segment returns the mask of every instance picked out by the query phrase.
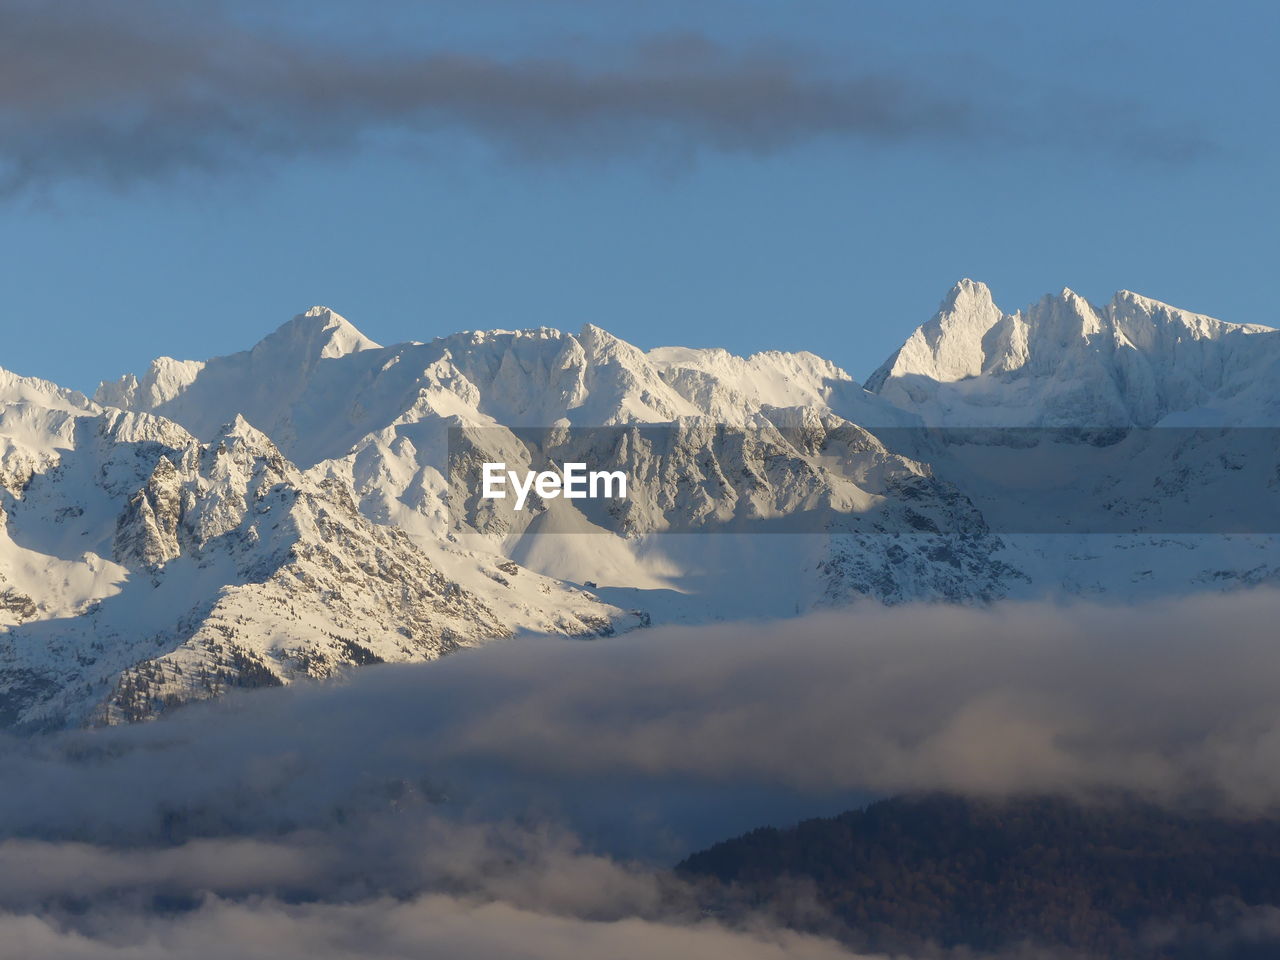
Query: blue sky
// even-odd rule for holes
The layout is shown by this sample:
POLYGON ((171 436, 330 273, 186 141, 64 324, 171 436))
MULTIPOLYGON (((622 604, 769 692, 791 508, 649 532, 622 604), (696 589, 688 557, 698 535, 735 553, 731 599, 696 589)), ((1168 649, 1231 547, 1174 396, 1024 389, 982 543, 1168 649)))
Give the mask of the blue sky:
POLYGON ((0 366, 86 390, 162 354, 197 358, 243 349, 310 304, 328 304, 380 342, 429 338, 466 328, 601 325, 634 343, 816 350, 864 379, 963 275, 987 281, 1007 310, 1067 285, 1098 301, 1122 287, 1231 320, 1280 324, 1273 298, 1280 147, 1276 102, 1280 7, 1262 3, 977 3, 720 0, 469 0, 465 2, 150 2, 45 4, 0 0, 0 248, 7 334, 0 366))

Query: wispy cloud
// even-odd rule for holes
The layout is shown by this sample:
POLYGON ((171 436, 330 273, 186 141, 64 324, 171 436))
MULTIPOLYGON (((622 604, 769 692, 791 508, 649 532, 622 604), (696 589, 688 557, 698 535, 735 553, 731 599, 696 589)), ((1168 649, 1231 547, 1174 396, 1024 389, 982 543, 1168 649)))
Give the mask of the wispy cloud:
POLYGON ((211 15, 197 16, 188 8, 150 5, 34 4, 20 0, 0 2, 0 106, 5 184, 11 189, 67 177, 93 177, 122 183, 189 169, 207 169, 266 155, 286 156, 350 148, 366 136, 455 128, 478 134, 513 156, 540 159, 707 146, 728 150, 766 152, 825 135, 892 141, 962 129, 968 124, 966 106, 950 97, 928 95, 892 75, 868 74, 841 81, 818 79, 793 56, 729 51, 697 35, 659 38, 639 45, 608 67, 588 67, 563 58, 502 59, 463 52, 375 53, 249 30, 211 15))
POLYGON ((801 53, 726 48, 700 33, 652 38, 606 58, 597 50, 594 65, 562 56, 503 58, 458 50, 372 50, 357 44, 324 44, 300 35, 250 28, 218 13, 222 5, 158 4, 143 0, 108 7, 79 0, 54 5, 26 0, 0 0, 0 187, 10 192, 79 178, 121 184, 277 159, 355 149, 371 139, 460 130, 482 138, 512 159, 541 161, 638 155, 687 158, 705 149, 763 154, 826 138, 881 146, 913 141, 1016 142, 1024 136, 1007 110, 962 92, 962 84, 933 84, 906 67, 822 73, 801 53))

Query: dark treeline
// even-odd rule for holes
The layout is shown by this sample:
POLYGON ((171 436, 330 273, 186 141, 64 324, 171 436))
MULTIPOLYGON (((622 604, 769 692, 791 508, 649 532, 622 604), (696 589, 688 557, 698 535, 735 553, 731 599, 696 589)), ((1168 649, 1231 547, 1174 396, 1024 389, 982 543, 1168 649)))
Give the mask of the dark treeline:
POLYGON ((1280 863, 1280 819, 1241 820, 1174 812, 1130 801, 1083 805, 1068 800, 1039 797, 995 802, 934 795, 891 799, 828 819, 809 820, 789 829, 761 828, 688 857, 676 870, 699 886, 705 910, 729 920, 752 911, 767 911, 788 926, 837 937, 859 949, 932 953, 962 948, 997 952, 1029 944, 1109 958, 1280 958, 1280 908, 1280 863))

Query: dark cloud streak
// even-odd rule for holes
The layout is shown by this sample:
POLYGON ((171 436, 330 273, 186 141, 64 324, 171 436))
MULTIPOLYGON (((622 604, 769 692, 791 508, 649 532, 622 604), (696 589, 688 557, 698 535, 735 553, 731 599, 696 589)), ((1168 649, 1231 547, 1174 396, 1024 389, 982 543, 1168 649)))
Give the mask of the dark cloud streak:
POLYGON ((950 98, 928 96, 891 77, 868 75, 845 81, 817 79, 797 59, 761 53, 732 53, 698 36, 661 39, 642 46, 607 69, 589 69, 565 59, 503 60, 469 53, 372 53, 246 30, 225 19, 198 15, 181 6, 45 4, 0 0, 0 128, 3 132, 3 185, 12 190, 71 177, 97 178, 120 183, 265 157, 320 153, 357 146, 367 136, 457 128, 476 133, 518 158, 553 159, 659 149, 687 150, 702 146, 762 153, 826 135, 890 141, 965 129, 966 107, 950 98))
POLYGON ((219 5, 47 3, 0 0, 0 188, 11 193, 80 178, 119 185, 286 158, 356 149, 371 139, 461 130, 481 138, 517 161, 556 161, 631 156, 686 159, 705 149, 763 154, 826 138, 882 145, 916 141, 1017 143, 1016 120, 954 86, 944 91, 903 67, 833 76, 813 70, 802 54, 729 50, 698 34, 650 39, 594 68, 567 57, 505 59, 459 51, 377 51, 249 28, 219 13, 219 5))

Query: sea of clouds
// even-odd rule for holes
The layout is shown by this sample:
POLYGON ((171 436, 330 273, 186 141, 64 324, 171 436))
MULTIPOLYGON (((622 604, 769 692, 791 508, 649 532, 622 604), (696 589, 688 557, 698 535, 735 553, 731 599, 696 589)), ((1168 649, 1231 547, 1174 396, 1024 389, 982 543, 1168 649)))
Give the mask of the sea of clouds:
POLYGON ((0 741, 0 941, 17 956, 82 958, 361 957, 848 957, 840 945, 776 928, 767 918, 710 918, 669 867, 693 849, 764 823, 784 824, 901 791, 947 790, 981 797, 1060 792, 1100 803, 1118 793, 1236 816, 1273 812, 1280 800, 1280 700, 1274 696, 1280 592, 1260 590, 1142 606, 1002 604, 985 609, 863 606, 791 621, 652 629, 606 640, 522 639, 457 654, 431 664, 364 668, 335 683, 251 692, 177 711, 159 723, 0 741))

